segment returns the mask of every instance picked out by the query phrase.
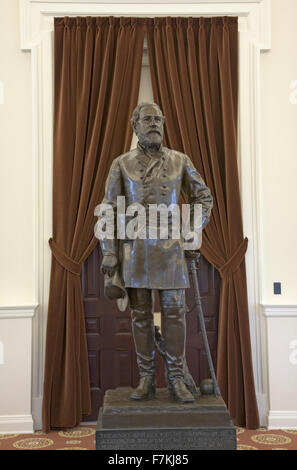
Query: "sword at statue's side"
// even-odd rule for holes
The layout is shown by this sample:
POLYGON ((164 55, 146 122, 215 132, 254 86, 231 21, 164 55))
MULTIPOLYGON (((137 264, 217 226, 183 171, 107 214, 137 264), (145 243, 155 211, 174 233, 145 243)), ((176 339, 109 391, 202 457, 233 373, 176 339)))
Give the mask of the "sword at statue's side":
POLYGON ((217 396, 221 396, 220 390, 217 381, 214 368, 207 336, 202 308, 197 275, 198 264, 200 256, 200 252, 196 251, 192 251, 185 254, 190 261, 190 267, 194 286, 195 298, 195 302, 198 312, 198 316, 201 330, 203 339, 204 346, 206 353, 212 379, 214 387, 214 394, 217 396))

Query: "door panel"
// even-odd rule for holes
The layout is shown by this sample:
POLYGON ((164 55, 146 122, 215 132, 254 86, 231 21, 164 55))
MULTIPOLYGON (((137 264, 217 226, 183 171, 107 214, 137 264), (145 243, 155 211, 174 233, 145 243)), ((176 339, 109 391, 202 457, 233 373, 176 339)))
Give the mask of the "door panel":
MULTIPOLYGON (((129 386, 136 387, 138 382, 138 371, 129 311, 121 312, 117 309, 115 302, 104 298, 104 278, 100 271, 102 256, 99 243, 83 265, 82 274, 82 288, 84 305, 89 362, 92 406, 92 413, 85 420, 97 420, 99 410, 106 390, 129 386)), ((201 256, 200 266, 198 276, 203 309, 210 346, 214 362, 216 364, 217 327, 217 316, 219 304, 219 292, 220 284, 218 272, 201 256)), ((187 306, 193 310, 187 314, 187 334, 186 355, 189 368, 197 384, 203 379, 210 376, 209 372, 197 315, 194 305, 194 299, 193 288, 186 289, 187 306)), ((156 365, 157 369, 157 387, 165 387, 164 368, 162 359, 157 355, 156 365)), ((157 292, 155 294, 155 311, 160 311, 157 292)))
MULTIPOLYGON (((215 369, 216 369, 217 335, 217 328, 219 305, 220 283, 220 276, 216 269, 208 263, 206 259, 201 255, 199 263, 198 274, 198 280, 202 307, 209 344, 215 369)), ((203 342, 197 311, 194 305, 194 291, 191 280, 191 288, 186 290, 186 294, 187 304, 191 311, 187 313, 187 331, 186 354, 188 366, 191 373, 197 385, 204 379, 210 377, 210 374, 203 342)))

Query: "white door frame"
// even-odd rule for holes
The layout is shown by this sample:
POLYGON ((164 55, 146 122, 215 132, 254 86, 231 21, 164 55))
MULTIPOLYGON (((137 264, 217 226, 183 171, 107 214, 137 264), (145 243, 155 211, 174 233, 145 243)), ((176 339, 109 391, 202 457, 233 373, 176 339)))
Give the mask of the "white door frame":
POLYGON ((141 2, 134 0, 127 2, 120 0, 99 1, 95 0, 20 0, 20 33, 22 50, 31 52, 32 62, 33 150, 35 245, 35 290, 38 306, 33 323, 33 350, 32 406, 35 429, 41 428, 41 408, 43 381, 46 324, 50 274, 51 254, 47 241, 52 235, 52 173, 53 151, 53 33, 55 16, 226 16, 239 16, 239 26, 239 172, 244 233, 249 239, 246 261, 252 352, 255 382, 261 425, 266 425, 268 407, 267 388, 267 365, 265 338, 265 325, 261 316, 262 241, 261 200, 261 140, 260 117, 260 53, 270 49, 270 0, 215 0, 187 1, 163 0, 162 4, 154 0, 141 2))

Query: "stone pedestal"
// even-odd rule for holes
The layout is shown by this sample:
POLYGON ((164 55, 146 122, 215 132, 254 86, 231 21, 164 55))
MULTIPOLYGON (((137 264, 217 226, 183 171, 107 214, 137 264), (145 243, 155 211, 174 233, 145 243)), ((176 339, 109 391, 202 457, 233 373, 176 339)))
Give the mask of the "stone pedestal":
POLYGON ((99 413, 96 434, 96 450, 103 450, 228 450, 236 450, 236 429, 231 420, 225 404, 222 398, 211 395, 199 396, 194 403, 180 404, 173 401, 166 389, 157 389, 156 397, 152 400, 139 402, 130 399, 132 388, 120 388, 113 390, 106 390, 103 405, 99 413))

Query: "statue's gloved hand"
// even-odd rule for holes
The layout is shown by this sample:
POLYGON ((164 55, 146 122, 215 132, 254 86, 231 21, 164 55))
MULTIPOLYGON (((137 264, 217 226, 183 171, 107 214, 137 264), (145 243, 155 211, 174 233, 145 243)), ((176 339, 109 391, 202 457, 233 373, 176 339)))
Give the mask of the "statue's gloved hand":
POLYGON ((112 277, 116 270, 118 265, 118 258, 114 255, 105 255, 103 258, 103 260, 101 266, 101 270, 103 274, 107 274, 110 277, 112 277))

